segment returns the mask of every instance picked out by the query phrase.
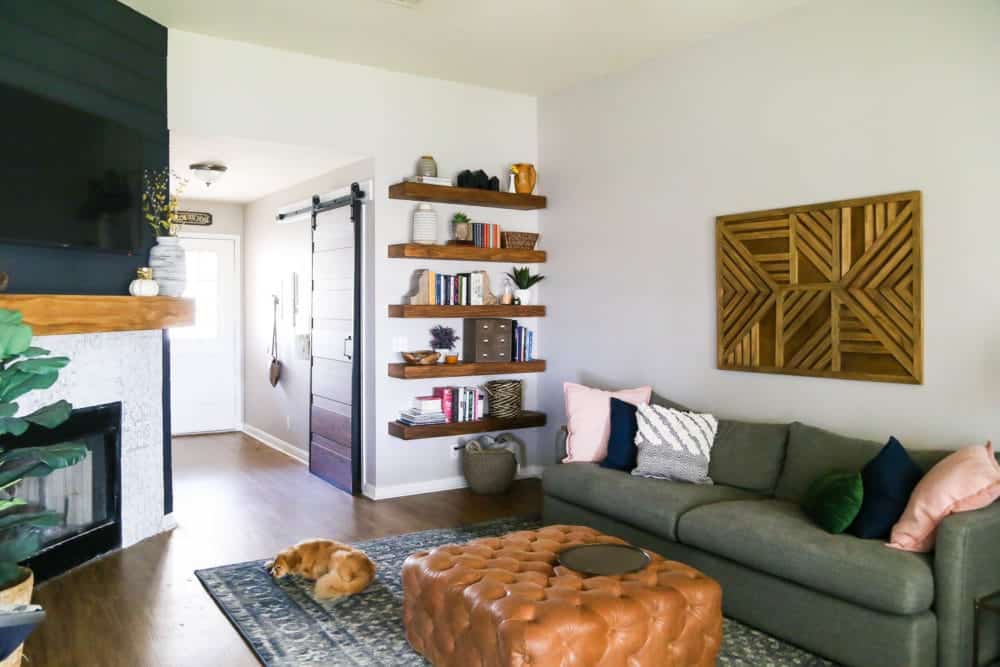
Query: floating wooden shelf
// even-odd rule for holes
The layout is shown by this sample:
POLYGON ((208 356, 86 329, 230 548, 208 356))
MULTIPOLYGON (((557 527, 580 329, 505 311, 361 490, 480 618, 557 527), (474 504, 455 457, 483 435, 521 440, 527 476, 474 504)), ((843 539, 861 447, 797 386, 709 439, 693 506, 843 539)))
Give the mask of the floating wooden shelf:
POLYGON ((484 363, 466 362, 455 364, 446 364, 414 365, 402 363, 388 363, 388 373, 390 377, 402 379, 413 379, 512 374, 545 372, 546 363, 543 359, 523 362, 488 362, 484 363))
POLYGON ((389 304, 388 309, 388 317, 399 318, 454 318, 477 317, 503 317, 507 318, 526 317, 544 317, 546 313, 546 307, 542 305, 506 305, 462 306, 436 305, 409 305, 389 304))
POLYGON ((546 263, 547 256, 545 251, 513 248, 485 248, 463 245, 431 245, 409 244, 397 244, 388 246, 388 258, 401 258, 455 260, 522 263, 546 263))
POLYGON ((389 198, 407 200, 522 210, 534 210, 546 208, 547 202, 546 197, 537 195, 511 193, 409 182, 404 181, 389 186, 389 198))
POLYGON ((509 419, 497 419, 488 417, 480 420, 468 422, 457 422, 433 425, 408 426, 396 421, 388 422, 388 434, 406 440, 454 436, 504 430, 539 427, 546 425, 546 414, 539 412, 525 411, 520 417, 509 419))
POLYGON ((31 327, 35 335, 50 335, 124 331, 154 330, 191 325, 195 322, 194 301, 190 299, 167 297, 143 297, 98 295, 2 294, 0 298, 0 308, 21 311, 24 322, 31 327))

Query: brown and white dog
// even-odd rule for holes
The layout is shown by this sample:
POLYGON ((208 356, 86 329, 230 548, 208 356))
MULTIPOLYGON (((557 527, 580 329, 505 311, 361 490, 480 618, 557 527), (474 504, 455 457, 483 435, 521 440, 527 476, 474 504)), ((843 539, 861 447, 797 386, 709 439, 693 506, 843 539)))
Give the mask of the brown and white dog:
POLYGON ((352 547, 333 540, 313 539, 301 542, 280 552, 273 561, 268 562, 266 566, 273 577, 282 578, 290 574, 295 574, 307 579, 315 581, 314 596, 318 599, 328 599, 361 592, 373 581, 376 567, 365 553, 352 547))

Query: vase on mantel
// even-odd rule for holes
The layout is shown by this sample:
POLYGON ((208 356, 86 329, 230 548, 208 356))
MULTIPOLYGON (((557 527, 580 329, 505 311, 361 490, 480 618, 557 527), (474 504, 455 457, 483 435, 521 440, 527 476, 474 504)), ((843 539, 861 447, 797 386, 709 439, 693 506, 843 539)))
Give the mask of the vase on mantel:
POLYGON ((153 273, 153 278, 159 287, 159 294, 163 296, 176 297, 182 296, 186 287, 186 258, 185 249, 180 245, 178 236, 160 236, 150 251, 149 265, 153 273))

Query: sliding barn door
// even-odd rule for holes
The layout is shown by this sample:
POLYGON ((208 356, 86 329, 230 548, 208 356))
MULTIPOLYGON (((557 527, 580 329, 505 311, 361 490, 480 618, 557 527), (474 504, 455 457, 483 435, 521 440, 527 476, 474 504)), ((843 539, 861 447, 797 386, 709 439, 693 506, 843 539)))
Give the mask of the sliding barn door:
POLYGON ((360 493, 360 391, 359 294, 360 234, 361 222, 352 222, 352 206, 345 206, 316 214, 313 235, 312 345, 312 395, 309 464, 312 473, 352 494, 360 493))

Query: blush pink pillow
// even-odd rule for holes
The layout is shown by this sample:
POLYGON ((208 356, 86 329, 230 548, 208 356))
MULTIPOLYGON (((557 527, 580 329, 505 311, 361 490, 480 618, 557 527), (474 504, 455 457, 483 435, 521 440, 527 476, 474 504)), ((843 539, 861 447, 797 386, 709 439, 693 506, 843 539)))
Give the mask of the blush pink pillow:
POLYGON ((1000 496, 1000 466, 995 457, 991 442, 983 446, 968 447, 954 452, 939 462, 923 477, 914 490, 901 518, 892 529, 889 546, 903 550, 917 552, 928 552, 933 549, 938 526, 949 514, 978 509, 988 506, 1000 496))
POLYGON ((607 445, 610 433, 610 401, 612 397, 636 405, 649 403, 653 389, 649 386, 612 392, 591 388, 582 385, 566 382, 564 389, 568 434, 566 442, 567 455, 562 462, 601 462, 607 455, 607 445))

